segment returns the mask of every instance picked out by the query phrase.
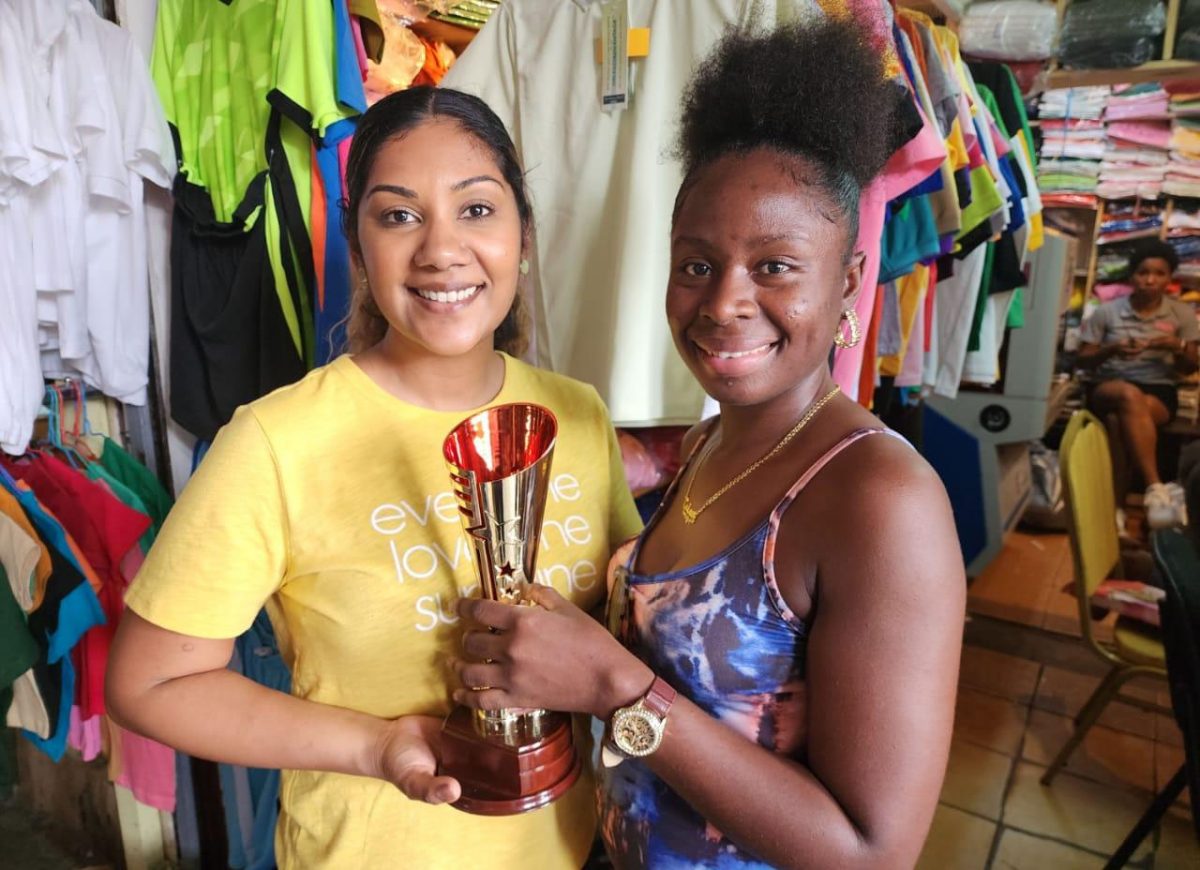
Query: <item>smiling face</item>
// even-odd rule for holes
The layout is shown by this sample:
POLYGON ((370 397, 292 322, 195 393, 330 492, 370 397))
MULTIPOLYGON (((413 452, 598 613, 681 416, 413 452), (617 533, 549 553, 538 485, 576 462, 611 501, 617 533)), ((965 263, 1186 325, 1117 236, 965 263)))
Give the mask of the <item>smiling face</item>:
POLYGON ((703 168, 682 202, 672 232, 671 272, 667 295, 667 315, 678 352, 709 395, 725 404, 758 406, 823 375, 841 312, 857 296, 861 257, 846 261, 848 223, 826 192, 804 180, 815 175, 806 161, 765 148, 746 153, 726 155, 703 168))
POLYGON ((490 149, 454 121, 434 118, 383 144, 374 157, 357 214, 356 262, 366 275, 375 302, 389 326, 389 338, 439 356, 459 356, 484 346, 490 350, 494 332, 511 308, 517 288, 523 232, 516 199, 490 149))

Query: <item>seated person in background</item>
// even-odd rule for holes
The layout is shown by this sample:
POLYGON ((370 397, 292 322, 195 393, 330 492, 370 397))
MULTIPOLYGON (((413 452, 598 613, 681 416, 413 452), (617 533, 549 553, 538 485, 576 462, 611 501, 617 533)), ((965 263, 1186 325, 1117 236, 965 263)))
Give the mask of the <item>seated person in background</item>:
MULTIPOLYGON (((1156 458, 1157 428, 1169 422, 1177 410, 1177 384, 1180 374, 1197 370, 1197 343, 1200 333, 1192 307, 1164 294, 1179 259, 1171 245, 1154 238, 1140 243, 1131 256, 1133 295, 1102 304, 1082 325, 1077 362, 1082 368, 1095 370, 1095 382, 1089 394, 1089 407, 1103 418, 1111 414, 1117 416, 1122 443, 1147 484, 1144 503, 1148 525, 1153 529, 1186 524, 1183 490, 1178 484, 1161 481, 1156 458)), ((1123 504, 1124 485, 1117 483, 1117 504, 1123 504)))

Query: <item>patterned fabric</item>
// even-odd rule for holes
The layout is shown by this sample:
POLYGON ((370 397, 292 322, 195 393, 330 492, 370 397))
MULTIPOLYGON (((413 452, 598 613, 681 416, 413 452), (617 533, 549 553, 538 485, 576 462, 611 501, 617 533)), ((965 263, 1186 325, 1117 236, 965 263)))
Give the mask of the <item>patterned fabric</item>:
MULTIPOLYGON (((627 646, 682 695, 748 739, 776 753, 791 756, 801 753, 805 744, 805 660, 808 627, 785 603, 774 577, 774 553, 781 517, 809 481, 837 454, 865 436, 880 433, 901 437, 885 429, 859 429, 846 436, 810 467, 759 526, 716 555, 695 566, 669 573, 646 575, 634 572, 640 547, 661 514, 661 510, 634 545, 616 554, 609 624, 627 646)), ((599 766, 598 789, 602 836, 614 865, 624 868, 765 868, 770 866, 726 838, 638 759, 628 759, 614 768, 599 766)), ((664 509, 672 504, 672 492, 686 473, 686 464, 663 501, 664 509)))

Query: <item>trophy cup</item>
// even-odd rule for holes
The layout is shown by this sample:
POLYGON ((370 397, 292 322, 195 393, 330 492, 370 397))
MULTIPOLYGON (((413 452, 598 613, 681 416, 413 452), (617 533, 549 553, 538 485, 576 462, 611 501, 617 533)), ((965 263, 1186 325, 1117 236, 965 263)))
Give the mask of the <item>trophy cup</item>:
MULTIPOLYGON (((531 404, 508 404, 481 411, 457 425, 445 439, 443 449, 465 532, 471 544, 482 597, 521 607, 525 588, 533 580, 557 427, 555 416, 546 408, 531 404)), ((571 716, 561 713, 528 709, 474 710, 459 706, 447 717, 442 730, 441 773, 457 778, 462 786, 462 798, 453 806, 466 812, 483 815, 510 815, 536 809, 562 796, 578 778, 581 765, 573 744, 571 716)))

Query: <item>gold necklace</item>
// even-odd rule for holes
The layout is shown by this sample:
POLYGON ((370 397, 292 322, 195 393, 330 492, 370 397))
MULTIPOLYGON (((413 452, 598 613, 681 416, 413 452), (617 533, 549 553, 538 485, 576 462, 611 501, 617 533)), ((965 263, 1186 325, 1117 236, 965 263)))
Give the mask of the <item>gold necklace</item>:
POLYGON ((695 523, 699 515, 733 487, 782 450, 840 390, 836 385, 831 390, 811 405, 807 411, 789 432, 769 451, 727 483, 697 508, 692 505, 690 496, 692 487, 704 462, 711 451, 711 446, 699 459, 686 488, 681 505, 684 523, 690 525, 695 523))

